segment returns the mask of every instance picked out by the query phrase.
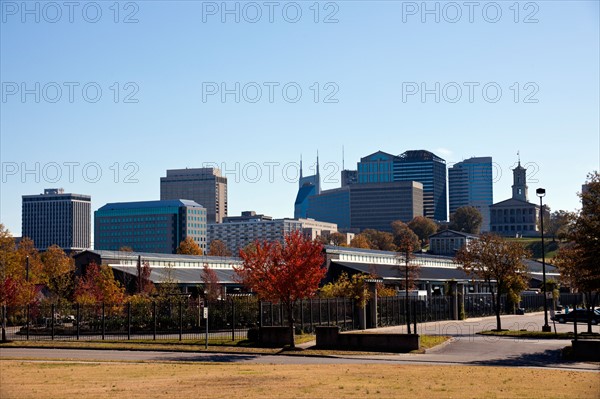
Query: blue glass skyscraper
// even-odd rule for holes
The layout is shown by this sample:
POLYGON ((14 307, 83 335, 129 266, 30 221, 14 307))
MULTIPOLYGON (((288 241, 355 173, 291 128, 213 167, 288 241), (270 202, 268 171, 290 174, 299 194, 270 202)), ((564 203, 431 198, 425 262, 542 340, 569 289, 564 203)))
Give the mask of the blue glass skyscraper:
POLYGON ((493 182, 492 157, 475 157, 463 161, 456 164, 448 170, 449 184, 449 204, 450 214, 454 213, 458 208, 465 206, 472 206, 479 210, 483 218, 481 229, 483 231, 489 231, 490 227, 490 207, 493 203, 493 182))

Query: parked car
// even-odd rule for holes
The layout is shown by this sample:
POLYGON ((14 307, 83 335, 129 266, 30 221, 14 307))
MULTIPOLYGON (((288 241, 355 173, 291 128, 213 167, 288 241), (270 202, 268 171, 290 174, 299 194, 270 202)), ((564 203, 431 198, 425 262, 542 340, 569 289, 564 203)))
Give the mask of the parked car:
POLYGON ((587 323, 589 319, 591 319, 591 323, 595 325, 600 324, 600 310, 596 309, 592 311, 588 311, 587 309, 577 309, 569 311, 568 313, 558 313, 551 319, 560 323, 574 322, 576 318, 578 323, 587 323))

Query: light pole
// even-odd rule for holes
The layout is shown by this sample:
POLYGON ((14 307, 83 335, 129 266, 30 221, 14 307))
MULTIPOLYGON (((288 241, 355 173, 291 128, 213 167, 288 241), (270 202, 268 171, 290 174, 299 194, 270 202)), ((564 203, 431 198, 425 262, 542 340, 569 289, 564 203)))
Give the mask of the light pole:
POLYGON ((543 202, 542 200, 546 193, 544 188, 539 188, 536 190, 536 194, 540 199, 540 225, 542 244, 542 261, 543 283, 543 291, 544 299, 543 297, 544 309, 544 324, 542 327, 542 332, 551 332, 551 328, 548 323, 547 304, 547 297, 546 274, 545 256, 544 235, 544 213, 543 202))

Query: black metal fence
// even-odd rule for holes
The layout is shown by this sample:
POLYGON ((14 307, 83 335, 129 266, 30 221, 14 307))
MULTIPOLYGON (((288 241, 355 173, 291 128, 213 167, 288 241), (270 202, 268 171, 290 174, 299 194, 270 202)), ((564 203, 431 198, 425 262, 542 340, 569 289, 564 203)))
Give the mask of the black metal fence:
MULTIPOLYGON (((317 298, 315 299, 302 300, 297 303, 294 316, 295 324, 297 331, 309 332, 313 332, 316 326, 338 326, 344 331, 354 330, 359 328, 358 319, 358 309, 354 300, 345 298, 339 298, 325 299, 317 298)), ((262 302, 260 308, 260 317, 259 324, 262 326, 283 326, 288 324, 288 313, 284 306, 280 304, 268 302, 262 302)))
POLYGON ((412 324, 416 320, 417 323, 436 321, 449 320, 453 319, 453 297, 449 296, 434 296, 427 298, 409 298, 407 302, 405 297, 399 296, 389 297, 378 298, 377 307, 378 325, 383 327, 388 326, 402 325, 406 324, 408 318, 412 324))
POLYGON ((144 301, 122 304, 96 304, 88 305, 70 304, 60 305, 50 304, 3 308, 7 322, 7 339, 16 340, 34 339, 39 340, 57 339, 64 340, 133 340, 137 339, 208 340, 214 343, 247 339, 247 329, 255 325, 258 318, 258 301, 253 297, 243 297, 230 297, 226 299, 207 303, 208 311, 208 319, 203 318, 203 307, 195 300, 144 301))
MULTIPOLYGON (((207 303, 208 319, 203 318, 203 308, 197 300, 184 298, 163 301, 137 300, 124 304, 97 304, 89 305, 67 304, 40 304, 23 307, 1 307, 7 322, 6 334, 8 340, 129 340, 144 339, 208 341, 213 344, 239 341, 247 338, 249 329, 258 326, 287 326, 287 310, 280 303, 260 302, 254 296, 231 296, 226 299, 207 303)), ((456 297, 450 296, 440 296, 409 298, 408 304, 403 296, 377 298, 377 325, 381 327, 388 326, 405 325, 408 320, 418 323, 495 315, 492 294, 478 293, 456 297)), ((316 298, 297 302, 294 317, 297 332, 314 332, 316 326, 338 326, 345 331, 360 329, 358 304, 354 300, 345 298, 323 299, 316 298)), ((513 306, 508 303, 506 296, 500 298, 501 314, 512 313, 517 307, 529 312, 543 310, 544 298, 542 294, 523 294, 518 305, 513 306)), ((583 295, 561 293, 556 302, 557 305, 573 307, 583 304, 583 295)), ((365 321, 370 326, 370 305, 367 305, 365 321)), ((552 307, 552 300, 547 303, 552 307)))

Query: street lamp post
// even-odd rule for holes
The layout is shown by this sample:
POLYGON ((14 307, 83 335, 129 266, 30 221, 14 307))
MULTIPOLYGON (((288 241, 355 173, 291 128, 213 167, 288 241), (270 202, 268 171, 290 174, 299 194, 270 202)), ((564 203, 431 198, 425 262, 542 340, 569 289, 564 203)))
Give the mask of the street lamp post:
POLYGON ((542 327, 542 332, 551 332, 551 328, 548 323, 547 304, 547 297, 546 274, 545 256, 544 235, 544 215, 543 200, 542 200, 546 193, 544 188, 539 188, 536 190, 536 194, 540 199, 540 225, 542 244, 542 261, 543 283, 543 294, 544 296, 543 300, 544 306, 544 324, 542 327))

